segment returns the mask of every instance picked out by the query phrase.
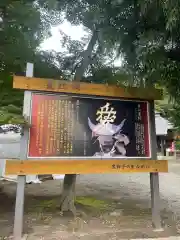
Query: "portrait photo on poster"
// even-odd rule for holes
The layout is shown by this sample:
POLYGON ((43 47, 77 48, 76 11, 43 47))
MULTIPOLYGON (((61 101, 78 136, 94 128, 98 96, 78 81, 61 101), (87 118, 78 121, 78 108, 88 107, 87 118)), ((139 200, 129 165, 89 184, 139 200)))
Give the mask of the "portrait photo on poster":
POLYGON ((54 94, 48 94, 32 93, 31 119, 32 127, 30 131, 29 146, 29 157, 32 158, 45 157, 49 158, 56 157, 69 157, 73 158, 77 157, 84 158, 90 158, 94 157, 103 158, 109 157, 114 158, 149 158, 150 156, 149 123, 148 102, 142 101, 106 98, 64 95, 54 94))

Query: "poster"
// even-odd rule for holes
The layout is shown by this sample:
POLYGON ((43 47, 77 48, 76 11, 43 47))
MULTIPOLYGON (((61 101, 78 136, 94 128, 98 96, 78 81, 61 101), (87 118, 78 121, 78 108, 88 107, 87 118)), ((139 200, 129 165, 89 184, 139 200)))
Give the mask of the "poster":
POLYGON ((91 159, 92 157, 97 158, 150 158, 150 142, 149 138, 150 134, 149 129, 148 102, 144 101, 126 100, 120 99, 77 96, 56 94, 32 93, 31 119, 32 127, 30 131, 28 158, 35 158, 74 158, 91 159))

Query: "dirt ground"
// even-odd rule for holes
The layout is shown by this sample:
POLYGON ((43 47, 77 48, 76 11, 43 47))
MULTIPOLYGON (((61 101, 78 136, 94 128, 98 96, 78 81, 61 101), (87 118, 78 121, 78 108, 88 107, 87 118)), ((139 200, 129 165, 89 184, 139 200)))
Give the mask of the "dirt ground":
MULTIPOLYGON (((83 239, 81 240, 112 239, 148 238, 155 237, 179 236, 179 230, 177 222, 172 212, 163 207, 161 214, 164 231, 160 232, 154 232, 151 223, 151 210, 143 199, 132 199, 123 192, 121 194, 121 188, 117 193, 117 189, 112 187, 107 189, 104 189, 93 183, 84 185, 82 180, 77 181, 77 192, 76 205, 78 214, 75 218, 70 215, 62 216, 62 215, 58 208, 62 184, 62 180, 49 180, 39 184, 27 184, 25 192, 25 204, 24 227, 24 233, 28 235, 28 240, 44 239, 45 240, 65 239, 70 240, 83 239)), ((12 236, 15 198, 16 183, 4 181, 0 181, 0 239, 5 239, 12 236)))

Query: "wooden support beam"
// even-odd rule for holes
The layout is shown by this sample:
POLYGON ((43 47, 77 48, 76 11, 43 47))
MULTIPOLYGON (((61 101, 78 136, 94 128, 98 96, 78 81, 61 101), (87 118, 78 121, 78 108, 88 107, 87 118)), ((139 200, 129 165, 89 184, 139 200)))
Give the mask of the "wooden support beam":
POLYGON ((101 173, 126 173, 149 172, 168 172, 168 162, 165 160, 6 160, 6 175, 26 175, 30 174, 34 175, 53 174, 80 174, 101 173))
POLYGON ((162 91, 158 89, 152 88, 146 88, 124 87, 119 87, 114 85, 96 84, 88 83, 84 83, 82 82, 77 84, 76 82, 47 79, 30 77, 14 76, 13 87, 17 89, 32 90, 44 91, 55 92, 67 93, 76 94, 82 94, 87 95, 102 96, 120 98, 138 99, 155 100, 161 100, 163 96, 162 91))
MULTIPOLYGON (((25 189, 26 177, 25 175, 19 175, 17 178, 17 187, 16 196, 15 209, 14 224, 14 228, 13 232, 14 236, 14 240, 18 240, 22 239, 23 227, 24 204, 24 193, 25 189)), ((27 130, 24 130, 24 134, 21 138, 20 145, 20 159, 26 159, 27 155, 28 143, 28 134, 29 134, 27 130)), ((25 91, 24 95, 23 114, 24 116, 29 117, 30 112, 31 96, 30 92, 26 91, 25 91)), ((26 72, 26 76, 31 77, 33 76, 33 64, 31 63, 27 63, 26 72)))
MULTIPOLYGON (((152 223, 153 227, 157 230, 161 230, 161 214, 160 216, 161 209, 161 205, 159 187, 159 176, 158 172, 151 172, 150 175, 150 181, 151 199, 152 218, 152 223)), ((151 149, 152 157, 153 159, 157 159, 157 148, 156 135, 155 122, 155 118, 154 103, 152 100, 150 103, 150 126, 151 138, 150 136, 151 142, 151 149)))

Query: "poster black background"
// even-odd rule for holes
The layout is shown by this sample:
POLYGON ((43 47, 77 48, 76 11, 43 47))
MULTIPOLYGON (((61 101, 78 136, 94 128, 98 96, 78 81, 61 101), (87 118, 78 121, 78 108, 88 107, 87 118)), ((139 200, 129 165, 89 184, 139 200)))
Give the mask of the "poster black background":
MULTIPOLYGON (((104 106, 107 102, 110 103, 110 107, 113 107, 116 112, 116 119, 113 124, 119 125, 123 119, 127 118, 126 119, 121 133, 127 135, 130 140, 130 142, 126 147, 127 154, 125 155, 128 157, 145 157, 145 155, 139 155, 136 148, 135 123, 140 122, 144 124, 143 122, 138 120, 137 113, 138 105, 142 103, 141 101, 134 101, 120 100, 108 99, 92 98, 68 96, 70 97, 64 97, 72 102, 73 102, 75 111, 74 115, 74 119, 71 120, 74 121, 73 142, 73 151, 72 156, 78 156, 82 157, 84 156, 88 157, 92 156, 97 152, 99 152, 99 146, 98 141, 94 144, 92 140, 92 133, 88 125, 88 116, 94 124, 97 124, 96 119, 97 118, 96 113, 100 108, 100 107, 104 106), (84 138, 84 134, 86 135, 86 139, 84 138)), ((143 145, 146 143, 142 142, 141 144, 143 145)), ((63 96, 60 97, 64 98, 63 96)))

